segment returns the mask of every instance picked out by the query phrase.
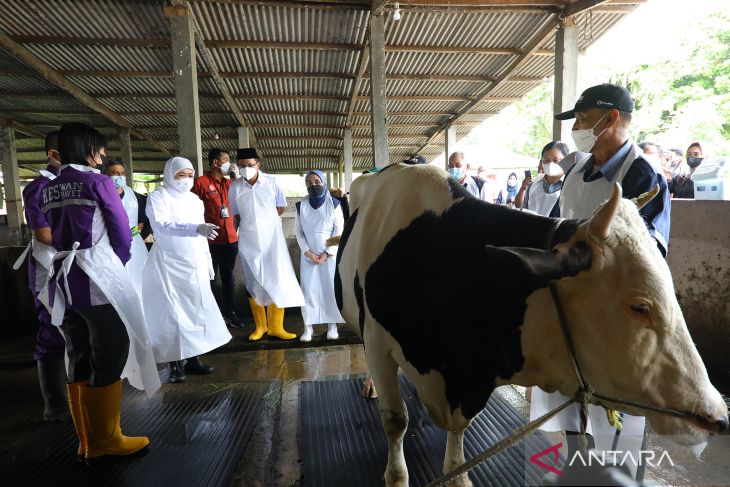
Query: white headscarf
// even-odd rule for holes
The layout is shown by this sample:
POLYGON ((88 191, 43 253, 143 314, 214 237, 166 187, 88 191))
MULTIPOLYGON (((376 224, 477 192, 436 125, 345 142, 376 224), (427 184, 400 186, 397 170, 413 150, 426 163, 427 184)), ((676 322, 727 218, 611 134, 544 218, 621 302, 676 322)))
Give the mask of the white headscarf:
POLYGON ((182 194, 176 187, 174 183, 175 179, 175 175, 184 169, 190 169, 194 171, 192 163, 187 159, 179 156, 175 156, 168 160, 165 165, 163 176, 164 187, 174 196, 177 196, 182 194))

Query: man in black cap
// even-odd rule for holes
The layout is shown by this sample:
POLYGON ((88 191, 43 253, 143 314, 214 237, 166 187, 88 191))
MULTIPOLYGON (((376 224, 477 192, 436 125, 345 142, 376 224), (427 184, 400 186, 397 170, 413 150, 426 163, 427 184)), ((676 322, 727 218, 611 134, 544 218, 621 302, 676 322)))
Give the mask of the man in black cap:
POLYGON ((284 330, 284 308, 304 306, 304 297, 297 281, 283 232, 281 217, 287 205, 283 190, 273 176, 260 171, 260 159, 255 148, 242 148, 237 151, 236 158, 241 176, 230 185, 229 198, 231 213, 239 220, 238 253, 241 258, 247 292, 254 319, 256 329, 248 338, 252 341, 260 340, 265 334, 284 340, 292 339, 297 336, 284 330))
POLYGON ((426 164, 427 162, 425 158, 423 156, 419 155, 415 155, 411 157, 402 161, 403 163, 411 165, 422 164, 426 164))
POLYGON ((572 134, 578 151, 568 155, 559 163, 567 172, 560 199, 560 215, 564 218, 577 219, 590 218, 597 207, 611 196, 614 182, 621 182, 624 198, 634 198, 659 186, 659 194, 639 210, 646 223, 650 234, 656 241, 662 255, 667 256, 670 224, 670 198, 665 177, 661 173, 661 169, 645 158, 642 149, 627 136, 633 110, 633 101, 626 88, 612 84, 602 84, 586 89, 576 103, 574 109, 554 115, 557 120, 575 119, 572 134))

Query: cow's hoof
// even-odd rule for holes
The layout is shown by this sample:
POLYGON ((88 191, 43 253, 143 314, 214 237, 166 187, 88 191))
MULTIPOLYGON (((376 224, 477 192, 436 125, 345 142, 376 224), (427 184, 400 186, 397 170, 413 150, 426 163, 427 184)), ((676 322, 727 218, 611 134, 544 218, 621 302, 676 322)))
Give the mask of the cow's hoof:
POLYGON ((374 399, 378 397, 377 391, 373 382, 372 379, 366 379, 363 386, 362 393, 363 397, 370 399, 374 399))

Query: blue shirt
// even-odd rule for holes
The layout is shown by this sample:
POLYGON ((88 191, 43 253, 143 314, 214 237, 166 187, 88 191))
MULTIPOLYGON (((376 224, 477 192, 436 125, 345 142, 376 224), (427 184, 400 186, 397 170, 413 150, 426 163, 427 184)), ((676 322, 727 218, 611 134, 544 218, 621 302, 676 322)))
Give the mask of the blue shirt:
MULTIPOLYGON (((630 199, 652 190, 657 184, 660 190, 657 196, 648 203, 639 211, 645 222, 651 236, 656 240, 662 255, 666 256, 668 248, 670 225, 671 202, 667 184, 665 177, 657 172, 646 160, 640 157, 634 161, 621 182, 624 197, 630 199)), ((583 181, 589 183, 603 178, 613 182, 623 162, 629 154, 633 145, 632 141, 627 141, 618 151, 601 166, 599 170, 593 173, 594 159, 592 155, 580 171, 583 172, 583 181)))

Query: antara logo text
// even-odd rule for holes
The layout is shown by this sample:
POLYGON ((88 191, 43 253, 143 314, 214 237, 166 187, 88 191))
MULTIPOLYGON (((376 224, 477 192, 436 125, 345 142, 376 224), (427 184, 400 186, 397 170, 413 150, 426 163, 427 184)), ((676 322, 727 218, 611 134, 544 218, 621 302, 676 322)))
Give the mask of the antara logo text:
MULTIPOLYGON (((636 453, 630 451, 616 450, 599 451, 591 450, 586 453, 579 451, 574 452, 567 465, 571 467, 579 464, 583 466, 630 465, 639 466, 643 465, 655 467, 675 465, 671 457, 667 451, 662 451, 658 456, 656 451, 646 450, 640 450, 636 453)), ((541 468, 562 476, 564 472, 558 467, 559 451, 562 446, 561 442, 531 456, 530 461, 541 468), (546 463, 542 458, 547 456, 550 463, 546 463)))

